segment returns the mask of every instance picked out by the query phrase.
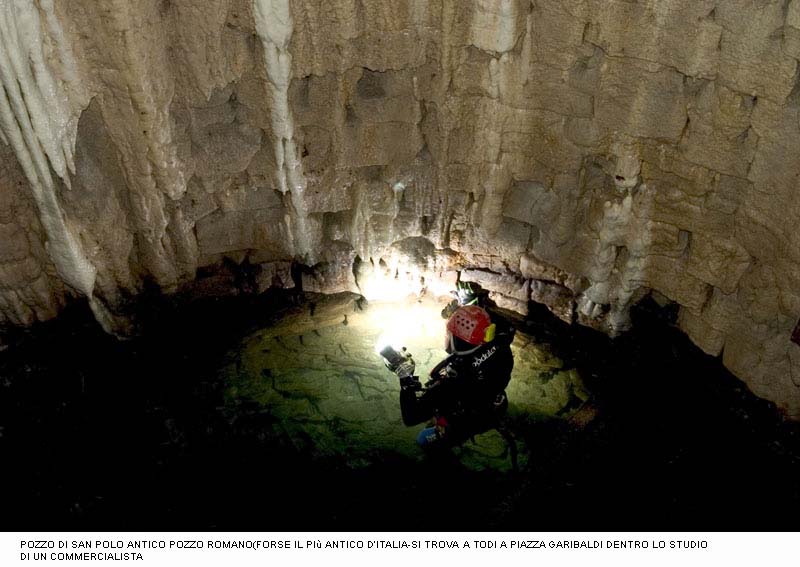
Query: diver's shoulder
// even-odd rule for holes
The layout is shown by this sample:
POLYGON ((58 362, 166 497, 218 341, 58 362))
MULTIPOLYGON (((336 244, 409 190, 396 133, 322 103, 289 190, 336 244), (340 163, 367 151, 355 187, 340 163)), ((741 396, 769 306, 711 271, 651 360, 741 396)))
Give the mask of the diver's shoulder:
POLYGON ((495 333, 495 338, 493 342, 500 344, 506 344, 510 345, 514 338, 516 332, 516 328, 510 320, 494 310, 489 312, 492 322, 496 326, 495 333))

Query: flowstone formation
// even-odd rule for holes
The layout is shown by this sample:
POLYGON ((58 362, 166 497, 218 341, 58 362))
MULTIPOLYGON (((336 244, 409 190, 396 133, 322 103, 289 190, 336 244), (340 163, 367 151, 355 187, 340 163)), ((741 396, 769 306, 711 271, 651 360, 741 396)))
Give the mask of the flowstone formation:
MULTIPOLYGON (((262 432, 271 442, 316 459, 340 460, 353 469, 382 461, 388 454, 417 461, 424 458, 414 439, 424 426, 407 427, 402 423, 399 402, 399 380, 383 364, 376 348, 391 335, 398 348, 406 346, 416 362, 418 375, 424 383, 431 369, 448 354, 442 349, 445 323, 440 313, 445 304, 426 297, 419 301, 413 296, 396 303, 368 303, 347 293, 329 297, 320 296, 307 305, 288 310, 275 324, 252 334, 229 352, 229 361, 222 373, 227 384, 226 399, 232 413, 245 404, 256 402, 260 412, 268 417, 262 432)), ((567 367, 544 346, 519 331, 512 346, 516 362, 508 388, 509 412, 502 422, 502 433, 494 429, 480 434, 454 450, 460 463, 470 469, 508 471, 515 465, 524 467, 531 452, 519 430, 541 420, 570 418, 590 397, 576 369, 567 367)))
POLYGON ((351 291, 375 298, 396 276, 410 286, 448 285, 457 279, 480 282, 499 305, 525 313, 529 300, 546 304, 560 317, 615 335, 629 329, 629 308, 646 296, 680 306, 676 323, 699 346, 791 416, 800 417, 800 347, 789 340, 800 315, 800 200, 796 197, 800 158, 800 0, 477 0, 469 1, 237 0, 10 0, 0 4, 0 132, 0 326, 24 326, 55 316, 70 298, 85 297, 103 328, 120 335, 135 331, 134 298, 147 287, 169 293, 188 287, 210 294, 231 292, 211 277, 223 264, 245 266, 251 291, 302 284, 304 290, 328 293, 351 291))

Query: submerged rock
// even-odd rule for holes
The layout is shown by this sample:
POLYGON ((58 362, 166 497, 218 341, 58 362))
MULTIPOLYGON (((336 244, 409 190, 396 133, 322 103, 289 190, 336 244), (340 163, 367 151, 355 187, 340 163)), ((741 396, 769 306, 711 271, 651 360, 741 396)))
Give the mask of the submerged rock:
MULTIPOLYGON (((410 459, 422 459, 423 455, 415 442, 418 431, 425 426, 407 427, 401 423, 399 404, 399 382, 385 367, 375 348, 388 327, 402 325, 407 333, 400 338, 413 355, 419 376, 426 380, 428 371, 447 355, 441 348, 445 323, 440 314, 444 302, 412 298, 393 304, 374 302, 357 311, 352 311, 353 295, 317 299, 313 315, 306 308, 291 313, 271 327, 254 332, 229 354, 231 362, 223 372, 228 384, 227 397, 230 404, 252 399, 268 410, 276 422, 267 433, 319 458, 337 457, 352 465, 379 462, 388 453, 395 453, 410 459), (340 325, 343 311, 347 313, 349 326, 340 325)), ((507 427, 513 436, 514 420, 565 418, 572 414, 575 396, 585 401, 588 395, 575 369, 564 369, 561 361, 523 333, 519 333, 512 347, 516 360, 512 378, 507 390, 510 406, 507 427)), ((512 468, 511 449, 507 438, 495 431, 479 435, 456 451, 463 465, 475 470, 490 469, 504 472, 512 468)), ((513 452, 525 456, 528 451, 524 441, 515 442, 513 452)))

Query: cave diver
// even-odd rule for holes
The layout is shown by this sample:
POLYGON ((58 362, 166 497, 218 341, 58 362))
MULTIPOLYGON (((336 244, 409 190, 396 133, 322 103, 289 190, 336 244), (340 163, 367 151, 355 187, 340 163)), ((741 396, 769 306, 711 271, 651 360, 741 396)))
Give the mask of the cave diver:
POLYGON ((456 308, 447 320, 445 346, 448 356, 431 370, 429 379, 424 386, 414 374, 416 364, 405 349, 400 353, 388 347, 382 351, 387 367, 399 377, 401 389, 400 394, 401 413, 404 424, 411 426, 430 420, 429 425, 418 434, 417 443, 425 450, 456 447, 477 434, 497 427, 508 405, 505 389, 509 382, 513 365, 513 356, 510 347, 515 331, 512 325, 497 315, 493 317, 483 308, 476 305, 464 305, 456 308))
POLYGON ((460 306, 477 305, 486 309, 489 303, 488 296, 488 292, 476 284, 469 282, 463 282, 459 281, 456 286, 456 290, 450 292, 453 298, 441 312, 443 318, 448 319, 460 306))

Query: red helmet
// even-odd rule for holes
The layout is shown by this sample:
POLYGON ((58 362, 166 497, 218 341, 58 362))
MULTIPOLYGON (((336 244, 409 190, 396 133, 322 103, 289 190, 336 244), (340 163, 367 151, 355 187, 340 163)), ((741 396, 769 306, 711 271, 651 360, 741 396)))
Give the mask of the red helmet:
POLYGON ((451 316, 448 321, 446 326, 448 333, 474 346, 478 346, 485 342, 491 341, 493 337, 493 333, 487 331, 494 327, 492 323, 489 315, 483 308, 474 305, 459 307, 451 316))

